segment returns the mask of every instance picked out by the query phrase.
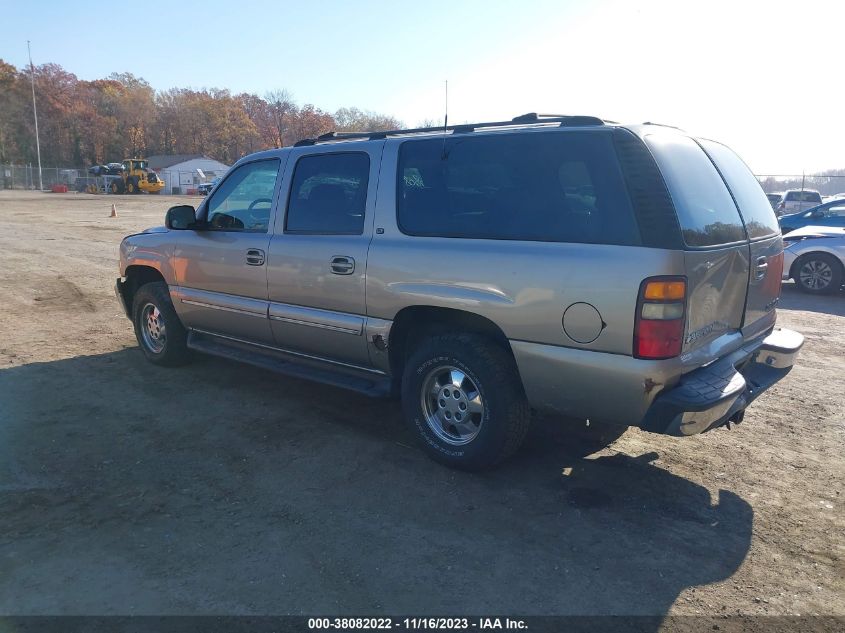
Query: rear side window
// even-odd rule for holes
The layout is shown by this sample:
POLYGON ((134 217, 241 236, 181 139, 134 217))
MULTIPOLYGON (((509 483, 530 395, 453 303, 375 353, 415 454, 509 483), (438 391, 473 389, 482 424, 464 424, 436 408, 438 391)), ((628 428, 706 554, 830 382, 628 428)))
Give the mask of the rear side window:
POLYGON ((289 233, 346 234, 362 234, 369 172, 369 156, 365 153, 355 152, 303 156, 297 161, 289 198, 285 229, 289 233))
POLYGON ((731 150, 722 144, 702 139, 700 143, 718 168, 732 193, 740 210, 748 236, 752 239, 772 236, 780 233, 779 225, 770 203, 763 191, 758 181, 744 162, 731 150))
POLYGON ((705 247, 725 244, 746 240, 745 231, 737 208, 718 171, 696 142, 685 136, 673 134, 650 134, 645 139, 663 174, 675 204, 684 242, 690 247, 705 247))
POLYGON ((559 132, 477 136, 409 141, 402 144, 399 156, 397 204, 398 221, 401 231, 413 235, 489 239, 624 244, 640 244, 639 234, 610 135, 586 132, 559 132))

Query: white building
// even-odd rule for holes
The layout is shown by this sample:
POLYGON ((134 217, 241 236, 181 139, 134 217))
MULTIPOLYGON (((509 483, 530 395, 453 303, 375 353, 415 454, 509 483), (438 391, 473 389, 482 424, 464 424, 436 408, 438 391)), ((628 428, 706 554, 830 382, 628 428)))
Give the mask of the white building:
POLYGON ((149 168, 155 171, 165 182, 164 194, 178 193, 185 194, 190 190, 194 190, 199 184, 210 181, 216 177, 221 176, 228 170, 229 166, 202 154, 182 154, 178 155, 155 155, 147 158, 149 168), (200 177, 199 169, 206 178, 200 177))

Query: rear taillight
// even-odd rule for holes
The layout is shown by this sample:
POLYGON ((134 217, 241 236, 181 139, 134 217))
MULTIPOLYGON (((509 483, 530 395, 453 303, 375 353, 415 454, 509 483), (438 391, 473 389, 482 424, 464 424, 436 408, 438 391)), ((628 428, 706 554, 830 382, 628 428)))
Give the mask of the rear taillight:
POLYGON ((686 295, 686 279, 682 277, 653 277, 642 282, 637 302, 634 335, 633 355, 637 358, 646 359, 664 359, 676 357, 681 353, 683 342, 686 295))
POLYGON ((784 265, 784 255, 782 251, 778 255, 774 256, 769 259, 769 271, 773 274, 776 279, 780 280, 782 277, 784 265))
POLYGON ((777 255, 769 257, 767 262, 768 264, 764 286, 764 290, 768 296, 776 297, 780 296, 783 272, 784 264, 784 254, 782 252, 777 255))

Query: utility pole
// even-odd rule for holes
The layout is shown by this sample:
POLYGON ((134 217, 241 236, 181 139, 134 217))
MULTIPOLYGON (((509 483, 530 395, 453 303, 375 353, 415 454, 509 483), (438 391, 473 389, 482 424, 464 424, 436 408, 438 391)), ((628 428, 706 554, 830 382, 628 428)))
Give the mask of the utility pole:
POLYGON ((39 190, 43 190, 43 184, 41 163, 37 113, 35 96, 34 73, 34 67, 31 55, 30 41, 27 40, 28 53, 29 57, 31 76, 31 82, 33 105, 33 111, 35 123, 36 146, 37 150, 37 157, 39 173, 39 190))

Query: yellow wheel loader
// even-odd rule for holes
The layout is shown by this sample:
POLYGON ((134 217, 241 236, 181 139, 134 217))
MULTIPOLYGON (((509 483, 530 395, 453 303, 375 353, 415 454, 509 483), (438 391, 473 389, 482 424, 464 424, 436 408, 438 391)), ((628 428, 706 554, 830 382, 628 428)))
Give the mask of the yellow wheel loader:
POLYGON ((165 184, 152 170, 148 169, 148 161, 141 159, 125 159, 122 163, 123 167, 119 177, 112 180, 109 188, 112 194, 120 194, 124 193, 135 194, 142 192, 157 194, 164 188, 165 184))

